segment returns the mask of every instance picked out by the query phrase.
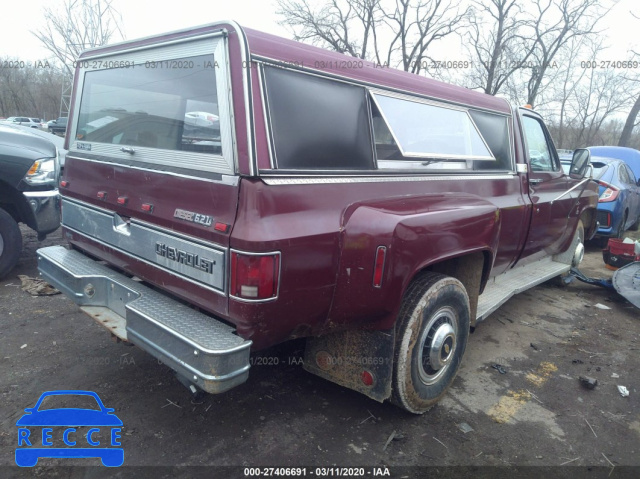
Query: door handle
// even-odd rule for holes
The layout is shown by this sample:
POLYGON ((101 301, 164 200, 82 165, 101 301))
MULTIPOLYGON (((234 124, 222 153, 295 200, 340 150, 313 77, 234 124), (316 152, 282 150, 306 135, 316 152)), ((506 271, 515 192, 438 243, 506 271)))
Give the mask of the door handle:
POLYGON ((542 182, 544 180, 535 178, 533 179, 529 179, 529 183, 535 185, 536 185, 542 182))

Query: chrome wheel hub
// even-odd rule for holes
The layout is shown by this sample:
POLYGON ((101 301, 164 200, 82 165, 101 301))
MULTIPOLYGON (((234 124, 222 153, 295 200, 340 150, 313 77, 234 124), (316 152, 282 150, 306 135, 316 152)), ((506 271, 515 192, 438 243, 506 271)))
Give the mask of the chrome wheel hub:
POLYGON ((429 385, 437 382, 450 366, 454 357, 457 345, 456 314, 452 307, 447 306, 440 309, 429 318, 427 325, 423 330, 419 344, 418 370, 420 379, 424 384, 429 385))
POLYGON ((578 243, 578 244, 575 249, 574 256, 572 260, 572 266, 576 267, 577 266, 581 263, 584 257, 584 246, 582 242, 578 243))

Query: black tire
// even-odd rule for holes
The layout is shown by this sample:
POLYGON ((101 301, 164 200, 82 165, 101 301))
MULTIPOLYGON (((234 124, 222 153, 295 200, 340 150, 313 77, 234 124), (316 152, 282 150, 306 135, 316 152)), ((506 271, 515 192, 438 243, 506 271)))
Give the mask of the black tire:
POLYGON ((469 298, 464 287, 457 279, 440 274, 429 272, 418 277, 409 287, 405 295, 396 325, 396 338, 391 402, 408 411, 417 414, 422 414, 435 405, 455 379, 465 350, 470 328, 469 298))
POLYGON ((0 209, 0 279, 7 275, 13 268, 16 264, 19 258, 22 248, 22 238, 20 230, 17 223, 5 210, 0 209))
POLYGON ((627 212, 625 212, 623 216, 622 220, 616 233, 614 237, 617 238, 622 238, 624 234, 625 230, 626 232, 625 226, 627 219, 627 212))

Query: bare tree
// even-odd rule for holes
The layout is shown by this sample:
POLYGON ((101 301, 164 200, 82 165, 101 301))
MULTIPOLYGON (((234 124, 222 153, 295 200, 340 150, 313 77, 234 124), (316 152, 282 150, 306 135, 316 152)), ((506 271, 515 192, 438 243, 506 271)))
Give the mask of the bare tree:
POLYGON ((279 0, 278 4, 279 8, 278 14, 284 17, 280 24, 291 27, 294 31, 294 39, 298 41, 307 42, 330 48, 338 52, 361 58, 367 58, 368 49, 375 23, 379 21, 379 0, 353 0, 345 2, 336 0, 329 1, 317 8, 313 8, 308 0, 279 0))
POLYGON ((35 64, 14 58, 0 58, 0 63, 11 65, 20 65, 20 68, 0 68, 0 116, 20 116, 25 115, 43 118, 51 118, 57 116, 59 107, 61 87, 64 75, 58 66, 51 64, 35 64))
POLYGON ((532 36, 534 40, 534 46, 531 57, 536 63, 531 69, 527 84, 527 103, 533 105, 537 100, 546 75, 549 69, 554 67, 554 61, 559 53, 571 39, 578 37, 592 35, 599 33, 596 29, 597 23, 609 11, 603 4, 611 4, 600 0, 533 0, 532 4, 536 10, 536 19, 532 26, 532 36))
POLYGON ((574 123, 578 126, 575 144, 587 146, 599 143, 598 135, 603 125, 616 113, 622 110, 628 103, 630 97, 628 92, 629 85, 626 79, 612 70, 602 70, 592 69, 587 72, 587 81, 582 82, 575 93, 575 110, 574 123))
POLYGON ((640 95, 638 95, 627 117, 623 128, 618 141, 618 146, 624 147, 629 146, 632 134, 635 128, 639 123, 635 122, 640 111, 640 95))
MULTIPOLYGON (((616 115, 625 109, 632 99, 632 82, 612 69, 583 68, 574 68, 563 72, 564 81, 557 81, 556 95, 552 98, 551 107, 556 117, 559 110, 559 119, 553 122, 552 130, 558 146, 562 148, 573 148, 604 144, 613 144, 620 133, 620 121, 616 119, 616 115)), ((598 51, 600 43, 595 43, 592 51, 598 51)))
POLYGON ((73 63, 84 49, 100 46, 106 44, 114 38, 124 39, 121 27, 122 20, 121 16, 112 4, 112 0, 64 0, 60 10, 47 6, 44 13, 46 25, 41 31, 32 32, 43 44, 64 66, 69 75, 73 75, 73 63))
MULTIPOLYGON (((640 94, 637 94, 635 101, 626 119, 618 141, 618 146, 622 146, 625 147, 629 145, 633 131, 639 123, 636 122, 638 115, 640 112, 640 94)), ((632 51, 633 55, 632 61, 640 63, 640 55, 638 52, 632 51)), ((633 12, 630 12, 634 18, 639 19, 638 15, 633 12)), ((636 85, 640 83, 636 77, 635 81, 636 85)))
POLYGON ((466 44, 473 60, 472 81, 472 88, 481 88, 485 93, 495 95, 501 90, 509 78, 518 70, 523 68, 532 52, 533 41, 523 36, 523 27, 533 21, 525 16, 517 0, 474 0, 474 13, 470 18, 469 30, 466 36, 466 44))
POLYGON ((567 143, 568 139, 566 133, 568 124, 570 124, 570 111, 574 95, 576 90, 583 81, 588 71, 586 68, 582 68, 578 59, 585 49, 586 46, 590 46, 588 58, 593 58, 595 53, 602 48, 602 42, 598 42, 594 44, 587 42, 585 37, 580 38, 574 37, 567 44, 559 60, 563 66, 560 70, 558 76, 557 81, 553 82, 552 95, 553 100, 556 104, 556 110, 559 111, 557 143, 559 148, 573 148, 573 144, 567 143))
POLYGON ((309 0, 278 0, 279 9, 277 13, 283 17, 280 23, 293 29, 295 39, 312 43, 360 58, 372 60, 384 65, 395 66, 417 74, 426 67, 427 51, 432 44, 452 34, 468 15, 469 10, 460 6, 455 0, 395 0, 394 2, 382 0, 328 0, 320 6, 314 9, 309 0))

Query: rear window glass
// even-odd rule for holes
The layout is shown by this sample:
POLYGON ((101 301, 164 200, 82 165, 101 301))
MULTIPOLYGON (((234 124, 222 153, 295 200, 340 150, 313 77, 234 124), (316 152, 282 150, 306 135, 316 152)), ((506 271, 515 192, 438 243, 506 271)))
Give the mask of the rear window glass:
POLYGON ((397 98, 374 93, 373 97, 403 155, 407 157, 432 158, 457 158, 487 160, 495 160, 492 154, 475 125, 466 111, 397 98))
POLYGON ((91 71, 85 74, 76 134, 78 140, 91 142, 216 154, 221 155, 219 110, 216 89, 216 65, 213 54, 185 58, 137 64, 133 67, 91 71))
POLYGON ((275 167, 282 169, 369 169, 374 167, 372 142, 367 94, 364 88, 343 83, 324 79, 275 67, 264 67, 272 141, 275 153, 275 167))
POLYGON ((596 161, 592 161, 592 166, 594 170, 593 173, 593 178, 595 179, 599 179, 602 177, 609 167, 608 163, 600 162, 596 161))

